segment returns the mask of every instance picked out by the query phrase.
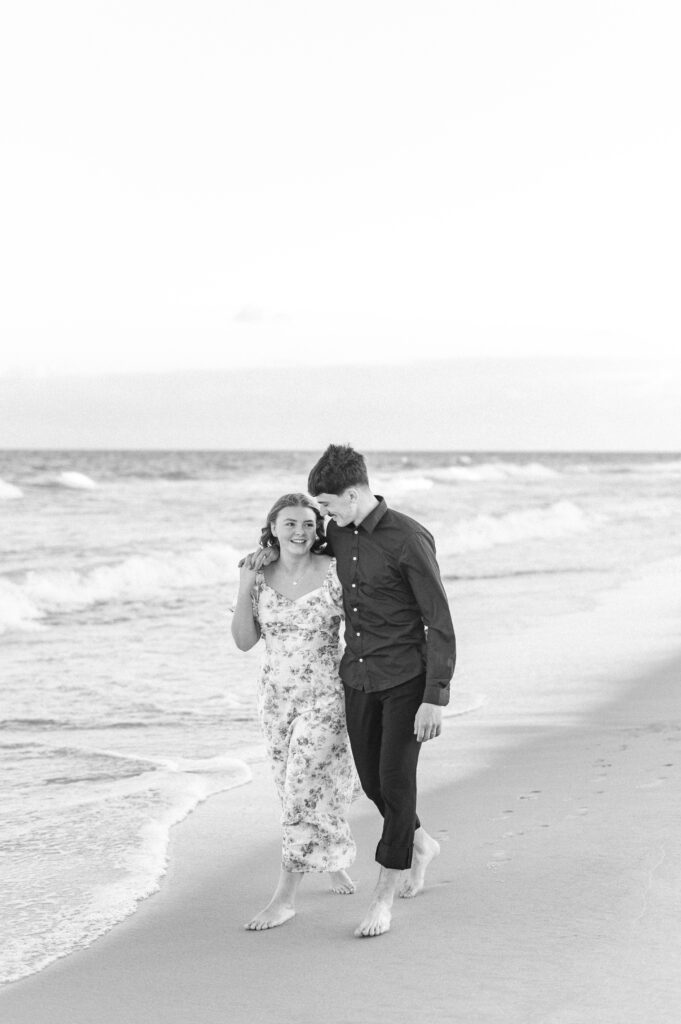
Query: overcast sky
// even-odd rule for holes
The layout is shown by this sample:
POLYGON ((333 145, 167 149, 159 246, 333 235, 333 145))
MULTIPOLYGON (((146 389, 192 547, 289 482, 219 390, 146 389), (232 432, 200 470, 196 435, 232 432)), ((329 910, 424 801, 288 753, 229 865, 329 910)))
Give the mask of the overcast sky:
POLYGON ((0 34, 0 87, 3 96, 0 375, 8 378, 57 374, 400 362, 467 356, 675 357, 679 347, 681 254, 678 3, 622 0, 412 0, 278 2, 142 0, 105 4, 88 0, 28 0, 5 7, 0 34))

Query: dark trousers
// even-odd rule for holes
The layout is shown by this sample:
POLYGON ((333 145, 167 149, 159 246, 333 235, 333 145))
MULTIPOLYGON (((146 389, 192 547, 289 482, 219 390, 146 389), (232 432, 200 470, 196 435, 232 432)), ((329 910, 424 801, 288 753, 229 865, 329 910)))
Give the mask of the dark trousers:
POLYGON ((383 833, 376 851, 376 861, 386 868, 405 869, 411 866, 415 829, 421 826, 416 811, 416 769, 421 746, 414 734, 414 721, 416 713, 423 700, 425 674, 387 690, 369 693, 344 686, 347 727, 356 768, 365 794, 373 801, 384 818, 383 833))

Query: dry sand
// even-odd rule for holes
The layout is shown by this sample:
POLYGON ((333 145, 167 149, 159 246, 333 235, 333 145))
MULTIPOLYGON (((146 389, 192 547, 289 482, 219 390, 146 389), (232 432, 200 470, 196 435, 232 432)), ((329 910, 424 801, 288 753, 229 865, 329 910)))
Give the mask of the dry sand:
POLYGON ((278 829, 274 791, 265 765, 258 767, 253 784, 212 799, 174 831, 169 871, 160 893, 145 902, 137 913, 95 944, 0 992, 0 1019, 3 1024, 231 1024, 266 1021, 287 1024, 441 1021, 467 1024, 679 1024, 681 1007, 681 668, 677 661, 622 689, 621 698, 574 725, 521 731, 489 714, 447 720, 445 736, 427 745, 422 756, 420 811, 425 825, 441 841, 442 853, 431 869, 425 891, 413 901, 396 901, 391 932, 376 939, 355 939, 352 932, 367 905, 377 872, 372 856, 379 832, 377 814, 363 797, 353 809, 353 825, 360 851, 353 874, 360 887, 355 896, 332 896, 322 876, 303 880, 296 919, 265 934, 244 931, 243 923, 267 902, 278 871, 278 829), (483 744, 492 750, 487 767, 461 778, 462 753, 483 744))

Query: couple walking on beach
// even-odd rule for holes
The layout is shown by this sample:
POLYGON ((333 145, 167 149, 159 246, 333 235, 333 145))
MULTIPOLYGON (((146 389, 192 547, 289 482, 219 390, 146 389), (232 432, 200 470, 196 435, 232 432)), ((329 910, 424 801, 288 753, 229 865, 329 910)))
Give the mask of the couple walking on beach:
POLYGON ((381 870, 371 903, 355 934, 364 938, 388 932, 394 896, 414 897, 423 886, 426 868, 440 847, 422 826, 416 811, 416 772, 421 743, 439 735, 455 661, 455 636, 430 532, 414 520, 387 507, 385 500, 371 491, 364 457, 348 446, 330 445, 309 474, 308 494, 285 494, 272 506, 261 534, 260 551, 244 559, 231 631, 239 649, 248 650, 264 636, 266 649, 259 682, 258 711, 282 806, 283 842, 281 875, 271 902, 245 926, 252 931, 279 926, 294 916, 296 892, 305 872, 329 872, 334 893, 354 893, 354 885, 347 872, 356 852, 346 815, 358 780, 383 817, 383 831, 375 854, 381 870), (345 619, 345 649, 341 659, 339 632, 345 619))

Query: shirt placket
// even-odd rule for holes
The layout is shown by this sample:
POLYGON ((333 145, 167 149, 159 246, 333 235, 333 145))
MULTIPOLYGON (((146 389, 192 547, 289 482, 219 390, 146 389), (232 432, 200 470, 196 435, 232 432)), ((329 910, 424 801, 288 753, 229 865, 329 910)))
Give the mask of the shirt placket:
POLYGON ((360 565, 360 545, 359 528, 354 528, 351 550, 351 602, 352 616, 351 623, 353 634, 353 645, 356 655, 359 677, 362 684, 362 689, 367 690, 368 672, 364 656, 364 647, 360 608, 361 608, 360 565))

